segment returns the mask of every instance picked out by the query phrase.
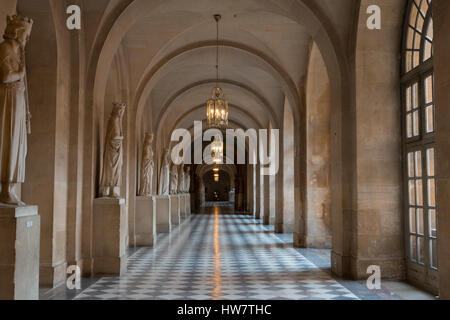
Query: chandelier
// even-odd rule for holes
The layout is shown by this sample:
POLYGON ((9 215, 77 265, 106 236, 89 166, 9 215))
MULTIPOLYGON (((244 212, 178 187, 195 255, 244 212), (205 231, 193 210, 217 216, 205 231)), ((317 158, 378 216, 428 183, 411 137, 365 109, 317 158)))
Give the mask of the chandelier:
POLYGON ((218 86, 219 80, 219 22, 221 19, 221 15, 214 15, 214 20, 215 18, 217 28, 216 59, 216 81, 217 79, 216 87, 213 89, 211 97, 206 103, 207 109, 207 125, 210 127, 224 127, 228 126, 228 121, 229 113, 228 102, 225 98, 224 91, 218 86))
POLYGON ((217 134, 214 138, 214 140, 212 143, 211 147, 212 159, 214 164, 222 164, 223 162, 223 153, 224 145, 221 134, 217 134))
POLYGON ((219 167, 218 169, 217 167, 213 169, 214 175, 214 180, 215 182, 219 182, 220 179, 219 174, 219 167))

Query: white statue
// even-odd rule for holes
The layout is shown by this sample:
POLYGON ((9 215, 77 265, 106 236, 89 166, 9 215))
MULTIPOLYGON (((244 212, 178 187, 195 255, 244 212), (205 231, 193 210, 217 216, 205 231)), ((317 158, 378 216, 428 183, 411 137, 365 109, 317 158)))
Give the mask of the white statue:
POLYGON ((153 152, 152 145, 154 137, 153 133, 146 133, 143 149, 142 156, 141 170, 140 181, 140 189, 139 196, 148 196, 152 195, 152 187, 154 167, 153 152))
POLYGON ((169 149, 165 149, 161 168, 159 186, 159 195, 169 195, 170 189, 169 191, 170 186, 170 182, 169 153, 169 149))
POLYGON ((185 193, 189 193, 190 191, 190 181, 191 177, 190 172, 191 168, 189 167, 187 167, 185 177, 185 186, 184 191, 185 193))
POLYGON ((25 182, 25 164, 27 153, 27 133, 31 135, 30 123, 31 117, 29 111, 26 77, 25 47, 31 33, 33 21, 30 19, 16 15, 7 17, 7 24, 3 38, 5 39, 0 45, 0 152, 1 182, 2 190, 0 196, 0 202, 8 205, 23 206, 25 205, 16 194, 14 189, 16 184, 20 184, 25 182))
POLYGON ((174 164, 173 163, 171 171, 170 184, 170 194, 173 195, 177 194, 178 187, 179 183, 178 170, 177 166, 174 164))
POLYGON ((105 141, 105 147, 103 163, 103 169, 100 187, 100 196, 105 197, 120 198, 120 190, 122 173, 123 157, 123 138, 122 121, 126 107, 126 104, 116 103, 115 104, 108 123, 105 141))
POLYGON ((179 194, 183 194, 184 192, 185 183, 185 179, 184 164, 181 164, 179 169, 179 173, 178 190, 177 190, 179 194))

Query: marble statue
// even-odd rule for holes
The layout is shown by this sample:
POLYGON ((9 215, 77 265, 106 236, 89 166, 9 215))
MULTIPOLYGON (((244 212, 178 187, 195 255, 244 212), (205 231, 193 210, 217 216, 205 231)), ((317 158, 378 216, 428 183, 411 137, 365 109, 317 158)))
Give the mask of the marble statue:
POLYGON ((30 124, 31 116, 29 110, 27 88, 25 56, 25 47, 30 36, 33 24, 33 20, 17 15, 7 17, 7 25, 3 36, 4 40, 0 45, 0 144, 1 189, 0 202, 4 204, 16 206, 25 206, 15 192, 15 186, 25 182, 25 165, 27 153, 27 134, 31 134, 30 124))
POLYGON ((154 156, 152 146, 154 135, 151 133, 147 133, 145 137, 142 155, 141 169, 140 176, 140 189, 139 196, 148 196, 152 195, 152 187, 154 167, 154 162, 153 158, 154 156))
POLYGON ((179 194, 183 194, 184 192, 185 183, 185 179, 184 164, 181 164, 179 170, 179 175, 178 180, 179 178, 178 185, 178 190, 177 190, 179 194))
POLYGON ((126 104, 115 103, 108 123, 105 141, 105 148, 103 162, 103 169, 100 187, 100 196, 103 197, 120 198, 120 190, 122 174, 123 156, 123 138, 122 121, 126 108, 126 104))
POLYGON ((161 168, 159 184, 159 195, 165 195, 163 196, 169 195, 170 191, 170 174, 169 153, 169 149, 165 149, 161 168))
POLYGON ((176 165, 174 163, 172 166, 170 178, 170 194, 172 195, 176 195, 177 193, 179 182, 178 169, 176 165))
POLYGON ((189 167, 187 167, 185 177, 185 186, 184 191, 185 193, 189 193, 190 191, 190 182, 191 176, 190 172, 191 168, 189 167))

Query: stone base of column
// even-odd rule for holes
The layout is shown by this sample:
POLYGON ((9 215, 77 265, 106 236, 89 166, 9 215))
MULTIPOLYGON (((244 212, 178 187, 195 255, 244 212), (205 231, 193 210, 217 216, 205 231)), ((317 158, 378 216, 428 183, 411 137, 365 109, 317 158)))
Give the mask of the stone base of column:
POLYGON ((294 232, 293 235, 293 246, 296 248, 307 248, 306 239, 306 238, 304 235, 297 232, 294 232))
POLYGON ((170 196, 155 196, 156 208, 156 229, 157 233, 169 233, 171 230, 171 205, 170 196))
POLYGON ((126 225, 125 199, 102 198, 94 199, 93 222, 93 270, 94 276, 120 276, 124 275, 127 269, 126 244, 126 225))
POLYGON ((275 230, 274 232, 278 234, 280 234, 284 233, 283 229, 284 225, 281 223, 275 223, 275 230))
POLYGON ((157 236, 156 229, 156 202, 152 196, 138 196, 136 199, 136 210, 135 214, 136 224, 135 222, 136 229, 135 234, 136 242, 136 246, 146 246, 151 247, 155 245, 157 236))
POLYGON ((191 196, 190 194, 186 194, 185 197, 186 198, 185 201, 186 215, 189 216, 191 215, 191 196))
POLYGON ((386 259, 360 259, 350 256, 344 256, 332 250, 331 255, 331 262, 332 272, 340 277, 353 280, 364 280, 368 278, 367 268, 372 265, 379 266, 381 270, 381 275, 382 279, 395 280, 404 280, 405 276, 405 267, 404 260, 402 257, 386 259))
POLYGON ((172 225, 176 225, 180 224, 180 195, 172 195, 171 197, 170 195, 171 207, 171 223, 172 225))
POLYGON ((0 208, 0 300, 39 300, 39 265, 40 243, 40 219, 37 206, 29 206, 19 207, 2 205, 0 208))
POLYGON ((187 218, 186 207, 186 198, 184 194, 180 194, 180 217, 183 218, 187 218))

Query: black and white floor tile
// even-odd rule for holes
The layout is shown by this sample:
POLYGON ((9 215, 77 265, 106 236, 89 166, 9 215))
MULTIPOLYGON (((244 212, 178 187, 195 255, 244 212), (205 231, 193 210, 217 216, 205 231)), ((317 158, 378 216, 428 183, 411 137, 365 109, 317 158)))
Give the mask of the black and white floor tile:
POLYGON ((141 248, 128 259, 128 274, 120 278, 102 278, 74 298, 78 300, 115 299, 128 300, 269 300, 359 300, 357 296, 337 281, 325 269, 320 269, 295 249, 289 246, 250 217, 242 215, 221 215, 218 206, 213 214, 194 215, 184 222, 171 233, 160 237, 155 248, 141 248))

